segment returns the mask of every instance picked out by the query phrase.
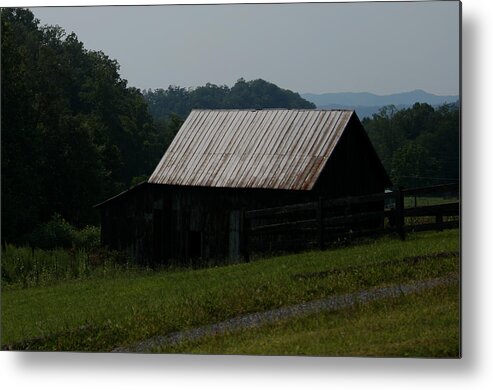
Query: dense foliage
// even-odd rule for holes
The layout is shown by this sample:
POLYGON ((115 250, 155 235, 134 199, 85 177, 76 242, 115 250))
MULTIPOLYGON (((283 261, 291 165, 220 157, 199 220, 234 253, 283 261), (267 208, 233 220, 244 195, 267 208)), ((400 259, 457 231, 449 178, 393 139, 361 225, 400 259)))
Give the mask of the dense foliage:
POLYGON ((363 123, 378 154, 395 185, 412 186, 420 186, 454 182, 459 179, 460 171, 460 120, 458 104, 446 104, 435 108, 428 104, 416 103, 413 107, 397 111, 393 105, 384 107, 370 118, 364 118, 363 123))
POLYGON ((97 215, 91 207, 106 197, 127 187, 135 176, 149 173, 162 153, 163 141, 159 137, 142 94, 137 89, 127 87, 125 80, 121 79, 117 62, 108 58, 104 53, 87 50, 74 34, 67 35, 60 27, 41 26, 30 11, 22 9, 3 9, 1 17, 2 141, 2 240, 17 241, 41 222, 48 220, 57 211, 71 224, 78 226, 97 222, 97 215))
POLYGON ((149 105, 149 110, 153 117, 160 120, 167 119, 172 113, 185 118, 193 108, 212 109, 222 108, 227 109, 266 108, 315 108, 314 104, 303 99, 300 95, 289 90, 282 89, 275 85, 261 79, 246 81, 242 78, 237 81, 233 87, 221 86, 208 83, 204 86, 192 89, 170 86, 167 90, 161 89, 144 91, 144 95, 149 105))

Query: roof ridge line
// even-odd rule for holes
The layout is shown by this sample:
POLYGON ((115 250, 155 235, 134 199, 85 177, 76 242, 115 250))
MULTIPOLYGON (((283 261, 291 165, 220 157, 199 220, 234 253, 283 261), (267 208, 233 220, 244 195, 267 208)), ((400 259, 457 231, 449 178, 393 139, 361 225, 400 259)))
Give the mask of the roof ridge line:
POLYGON ((258 111, 319 111, 334 112, 338 111, 351 112, 355 112, 355 109, 348 109, 336 108, 332 109, 324 108, 317 108, 313 109, 305 108, 244 108, 240 109, 228 108, 219 108, 215 109, 205 108, 192 108, 191 111, 253 111, 251 112, 258 111))

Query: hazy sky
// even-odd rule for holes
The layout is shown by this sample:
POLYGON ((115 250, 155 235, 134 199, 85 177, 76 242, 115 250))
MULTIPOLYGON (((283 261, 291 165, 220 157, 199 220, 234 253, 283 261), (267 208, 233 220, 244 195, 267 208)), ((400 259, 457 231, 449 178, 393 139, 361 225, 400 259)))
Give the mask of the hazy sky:
POLYGON ((297 92, 370 92, 382 94, 422 89, 435 94, 446 95, 459 93, 459 2, 437 1, 433 2, 384 3, 269 4, 247 5, 192 5, 32 8, 33 12, 42 24, 59 25, 69 32, 75 32, 88 49, 101 50, 119 62, 122 76, 133 86, 140 88, 166 88, 170 85, 189 87, 203 85, 208 82, 231 86, 240 76, 248 80, 261 78, 297 92))

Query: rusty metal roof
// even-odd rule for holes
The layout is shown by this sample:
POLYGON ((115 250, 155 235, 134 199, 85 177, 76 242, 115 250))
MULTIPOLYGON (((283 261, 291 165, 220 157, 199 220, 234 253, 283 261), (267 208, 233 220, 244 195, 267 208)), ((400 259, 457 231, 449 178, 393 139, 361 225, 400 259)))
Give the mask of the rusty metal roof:
POLYGON ((192 186, 239 188, 257 188, 303 190, 312 189, 354 112, 349 110, 265 109, 263 110, 193 110, 184 123, 150 178, 149 183, 192 186))

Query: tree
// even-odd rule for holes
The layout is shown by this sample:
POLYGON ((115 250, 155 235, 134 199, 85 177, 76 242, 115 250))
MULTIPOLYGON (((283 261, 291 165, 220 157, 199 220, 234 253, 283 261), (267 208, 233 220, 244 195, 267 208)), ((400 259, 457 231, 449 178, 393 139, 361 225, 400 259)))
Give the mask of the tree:
POLYGON ((446 104, 437 108, 421 103, 416 103, 410 108, 397 111, 391 107, 385 107, 371 118, 364 118, 363 123, 374 146, 386 169, 391 175, 395 184, 415 186, 419 185, 438 184, 456 181, 459 177, 459 150, 460 146, 459 125, 459 112, 457 104, 446 104))
POLYGON ((431 178, 435 176, 439 166, 438 160, 431 155, 430 152, 417 142, 410 142, 397 150, 393 155, 392 161, 391 178, 394 184, 407 187, 434 184, 433 181, 426 181, 426 177, 431 178))
POLYGON ((193 108, 217 109, 222 108, 226 109, 273 108, 315 108, 314 104, 305 100, 298 94, 288 90, 282 89, 273 84, 261 79, 249 81, 240 78, 233 87, 219 86, 210 83, 193 89, 187 89, 174 86, 170 86, 167 90, 159 89, 145 91, 144 95, 149 105, 149 110, 154 119, 160 121, 167 121, 172 114, 185 118, 193 108))
POLYGON ((86 50, 75 34, 67 34, 58 26, 41 26, 30 10, 7 8, 1 12, 2 34, 1 39, 2 107, 2 241, 19 242, 40 223, 47 221, 57 212, 71 224, 79 226, 98 222, 98 216, 92 205, 129 186, 133 177, 150 174, 163 152, 164 143, 149 113, 147 103, 139 90, 127 87, 127 82, 120 77, 118 63, 101 52, 86 50))
POLYGON ((395 106, 390 105, 381 108, 378 113, 372 115, 372 119, 366 119, 363 123, 378 153, 383 164, 388 170, 392 163, 392 159, 393 153, 405 144, 405 136, 396 122, 397 111, 395 106))

